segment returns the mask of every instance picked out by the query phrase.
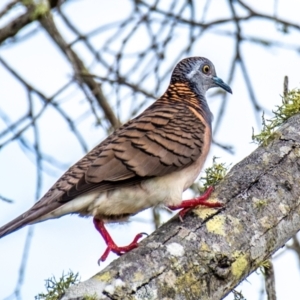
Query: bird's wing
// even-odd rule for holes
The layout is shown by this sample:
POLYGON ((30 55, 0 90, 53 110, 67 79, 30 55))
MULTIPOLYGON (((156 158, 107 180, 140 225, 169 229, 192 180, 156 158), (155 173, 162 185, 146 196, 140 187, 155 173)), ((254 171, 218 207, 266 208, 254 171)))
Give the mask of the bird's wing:
POLYGON ((181 170, 195 162, 202 152, 206 125, 201 121, 186 104, 179 103, 162 103, 158 100, 139 116, 122 126, 69 169, 40 200, 29 210, 6 226, 0 229, 0 237, 5 235, 27 224, 31 223, 67 202, 88 191, 94 190, 103 191, 137 183, 147 178, 162 176, 172 172, 181 170))
MULTIPOLYGON (((194 114, 189 108, 183 105, 175 108, 163 106, 157 106, 145 111, 142 115, 128 123, 102 144, 98 147, 99 155, 90 164, 86 169, 83 176, 68 190, 62 199, 63 201, 68 201, 89 190, 97 188, 99 191, 134 184, 150 177, 159 177, 184 168, 193 163, 201 155, 204 137, 205 125, 194 114)), ((81 160, 77 165, 77 167, 81 165, 81 160)))

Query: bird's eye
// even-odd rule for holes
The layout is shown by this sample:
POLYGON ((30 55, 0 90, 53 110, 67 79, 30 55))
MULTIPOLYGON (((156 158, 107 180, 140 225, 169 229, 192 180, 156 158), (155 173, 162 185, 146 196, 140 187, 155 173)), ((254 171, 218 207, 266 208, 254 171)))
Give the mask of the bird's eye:
POLYGON ((203 73, 207 74, 210 70, 210 66, 208 65, 204 65, 202 69, 203 73))

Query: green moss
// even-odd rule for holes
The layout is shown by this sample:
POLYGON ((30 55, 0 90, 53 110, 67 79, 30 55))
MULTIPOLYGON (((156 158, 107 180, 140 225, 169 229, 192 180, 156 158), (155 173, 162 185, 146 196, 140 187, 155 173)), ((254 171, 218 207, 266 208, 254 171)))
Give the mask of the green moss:
POLYGON ((254 206, 255 208, 260 209, 265 208, 263 207, 267 206, 268 202, 267 200, 261 199, 253 198, 254 206))
POLYGON ((213 157, 213 166, 209 167, 204 170, 205 174, 205 176, 200 178, 201 184, 200 192, 204 192, 209 186, 214 186, 218 184, 225 176, 227 172, 228 168, 225 164, 226 163, 218 163, 216 162, 218 158, 217 157, 213 157))
POLYGON ((260 145, 266 146, 267 145, 278 136, 276 129, 292 116, 300 112, 300 89, 295 89, 288 92, 286 96, 282 97, 282 104, 279 106, 277 106, 275 111, 273 111, 274 115, 271 119, 265 119, 264 114, 262 116, 262 125, 263 127, 261 133, 257 134, 254 134, 254 129, 252 135, 252 140, 256 143, 260 145))
POLYGON ((35 9, 31 15, 31 18, 34 20, 38 19, 43 16, 47 14, 49 11, 49 5, 48 5, 43 2, 42 2, 38 4, 37 4, 35 8, 35 9))
MULTIPOLYGON (((74 274, 72 271, 68 271, 70 272, 66 274, 63 273, 59 280, 58 280, 54 277, 45 280, 45 285, 47 292, 48 293, 41 293, 36 296, 35 297, 36 300, 57 300, 61 298, 65 293, 66 290, 71 286, 79 283, 79 275, 78 273, 74 274)), ((86 300, 92 300, 96 298, 87 298, 85 297, 86 300)))
POLYGON ((271 264, 270 260, 266 260, 262 262, 259 266, 259 268, 262 274, 265 275, 266 271, 267 268, 268 270, 271 266, 271 264))
POLYGON ((22 0, 21 2, 26 6, 31 5, 34 3, 33 0, 22 0))
POLYGON ((50 11, 49 3, 48 1, 40 0, 36 1, 32 0, 22 0, 23 5, 28 6, 26 7, 31 8, 33 9, 30 16, 31 20, 36 20, 45 15, 50 11))
POLYGON ((97 300, 97 298, 96 294, 92 295, 85 295, 83 299, 84 300, 97 300))

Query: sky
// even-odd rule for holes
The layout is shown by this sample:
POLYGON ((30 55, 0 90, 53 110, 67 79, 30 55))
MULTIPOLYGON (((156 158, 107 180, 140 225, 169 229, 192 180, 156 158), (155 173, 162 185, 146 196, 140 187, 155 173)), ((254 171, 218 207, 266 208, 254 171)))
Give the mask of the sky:
MULTIPOLYGON (((98 233, 94 230, 91 218, 79 218, 75 216, 66 216, 62 218, 37 224, 34 228, 34 235, 28 256, 28 260, 20 299, 33 299, 35 295, 44 291, 44 280, 52 276, 59 276, 69 270, 80 273, 81 280, 87 280, 117 257, 111 254, 105 263, 98 267, 97 260, 104 250, 105 246, 98 233)), ((283 76, 288 75, 290 88, 299 87, 299 75, 300 59, 299 54, 287 49, 271 48, 266 49, 260 45, 244 43, 242 47, 256 95, 261 105, 270 111, 281 102, 283 76)), ((69 66, 45 33, 40 32, 25 43, 14 46, 0 46, 0 57, 4 58, 25 77, 47 95, 69 80, 71 72, 69 66)), ((231 84, 233 95, 227 98, 228 104, 225 117, 222 126, 214 138, 221 143, 235 146, 235 155, 231 155, 218 147, 213 145, 205 166, 211 165, 213 155, 219 157, 228 164, 235 164, 257 148, 251 141, 252 128, 259 130, 256 119, 252 113, 248 92, 240 69, 231 84)), ((20 145, 15 142, 0 150, 0 161, 1 195, 14 200, 12 205, 0 200, 0 225, 4 224, 25 211, 34 203, 36 181, 35 160, 28 152, 20 150, 20 145)), ((53 109, 49 108, 45 118, 39 122, 42 134, 41 141, 44 150, 58 159, 66 168, 83 156, 84 152, 74 137, 69 133, 69 129, 53 109)), ((131 9, 130 1, 113 0, 109 1, 78 0, 63 8, 84 34, 102 24, 117 20, 128 15, 131 9)), ((0 240, 0 299, 16 299, 13 297, 8 298, 13 292, 17 283, 28 226, 0 240)), ((213 30, 203 36, 193 51, 193 55, 202 55, 214 62, 219 77, 227 81, 233 44, 229 42, 230 37, 221 37, 213 30)), ((297 285, 300 279, 298 263, 295 255, 289 251, 274 259, 275 274, 278 299, 298 299, 297 285)), ((0 108, 14 120, 23 115, 27 108, 26 93, 16 81, 0 64, 0 108)), ((109 231, 119 245, 126 245, 138 231, 151 233, 154 229, 150 211, 144 211, 131 219, 129 223, 108 226, 109 231)), ((243 28, 245 33, 299 46, 299 36, 292 30, 288 36, 276 30, 276 24, 271 23, 253 22, 243 28)), ((92 123, 91 119, 87 118, 79 124, 79 130, 83 132, 90 149, 104 138, 104 130, 92 123)), ((299 24, 300 3, 290 0, 278 1, 278 16, 299 24)), ((258 299, 261 288, 261 277, 255 272, 237 288, 248 299, 258 299)), ((73 100, 63 104, 75 118, 88 108, 83 102, 84 97, 71 88, 63 94, 62 100, 71 96, 73 100)), ((57 180, 62 171, 50 165, 45 167, 50 171, 43 175, 42 195, 57 180)), ((224 1, 212 1, 209 17, 219 18, 228 12, 224 1)), ((217 114, 221 99, 212 98, 213 90, 207 96, 212 113, 217 114)), ((263 12, 273 12, 273 1, 259 1, 259 10, 263 12)), ((64 28, 60 19, 55 20, 68 41, 72 41, 73 35, 64 28)), ((83 60, 89 64, 93 64, 86 51, 78 46, 83 60)), ((42 106, 38 98, 33 98, 34 108, 37 112, 42 106)), ((15 15, 11 15, 0 20, 0 28, 6 24, 15 15)), ((161 84, 157 97, 167 88, 168 81, 161 84)), ((5 128, 5 123, 0 119, 0 132, 5 128)), ((32 132, 27 132, 26 137, 32 141, 32 132)), ((122 106, 125 115, 127 102, 123 101, 122 106)), ((0 1, 0 11, 4 5, 6 1, 0 1)), ((169 216, 166 212, 163 216, 165 222, 169 216)), ((189 198, 190 194, 185 192, 184 199, 189 198)), ((135 49, 142 46, 142 39, 135 49)), ((229 26, 223 30, 235 30, 229 26)), ((102 44, 94 38, 93 43, 102 44)), ((124 121, 127 116, 120 116, 124 121)), ((231 294, 226 299, 233 299, 231 294)), ((20 8, 15 14, 21 13, 20 8)), ((169 50, 168 55, 173 55, 169 50)))

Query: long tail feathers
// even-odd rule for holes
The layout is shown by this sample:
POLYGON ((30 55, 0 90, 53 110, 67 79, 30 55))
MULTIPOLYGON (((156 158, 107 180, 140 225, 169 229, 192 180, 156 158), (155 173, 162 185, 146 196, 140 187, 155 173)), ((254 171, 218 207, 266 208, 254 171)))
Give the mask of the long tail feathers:
POLYGON ((53 202, 47 205, 43 205, 43 203, 41 202, 37 202, 33 207, 26 212, 16 218, 0 228, 0 238, 1 238, 27 225, 36 223, 41 221, 46 220, 46 218, 42 218, 55 209, 61 205, 61 204, 57 202, 53 202))
POLYGON ((20 216, 11 221, 2 227, 0 229, 0 238, 1 238, 29 224, 30 221, 25 216, 25 219, 23 215, 20 215, 20 216))

